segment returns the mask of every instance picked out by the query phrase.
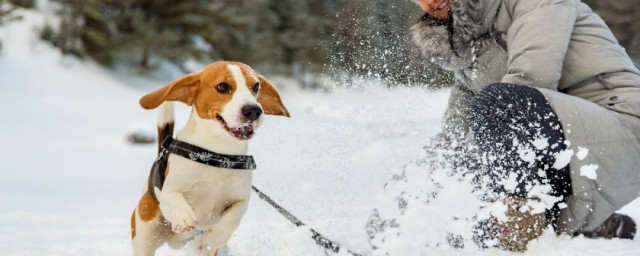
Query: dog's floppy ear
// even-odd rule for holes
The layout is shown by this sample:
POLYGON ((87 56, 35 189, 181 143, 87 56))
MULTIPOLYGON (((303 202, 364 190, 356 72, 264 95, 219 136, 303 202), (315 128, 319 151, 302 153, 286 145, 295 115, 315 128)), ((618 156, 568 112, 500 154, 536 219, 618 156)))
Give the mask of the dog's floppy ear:
POLYGON ((142 107, 146 109, 153 109, 157 107, 165 101, 180 101, 190 106, 191 106, 194 100, 197 88, 201 77, 200 73, 193 73, 185 76, 166 85, 161 88, 142 97, 139 102, 142 107))
POLYGON ((287 109, 282 102, 278 92, 275 88, 267 79, 260 75, 259 74, 260 85, 261 83, 260 89, 257 100, 261 105, 265 114, 274 115, 278 115, 283 116, 290 117, 289 113, 287 109))

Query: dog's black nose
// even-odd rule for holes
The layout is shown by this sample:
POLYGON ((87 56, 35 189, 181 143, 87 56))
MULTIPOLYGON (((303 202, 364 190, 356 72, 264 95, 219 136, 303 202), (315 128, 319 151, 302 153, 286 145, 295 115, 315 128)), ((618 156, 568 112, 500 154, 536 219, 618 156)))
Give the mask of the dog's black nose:
POLYGON ((253 121, 257 120, 263 112, 260 106, 254 105, 246 105, 242 107, 241 111, 242 115, 248 119, 248 120, 253 121))

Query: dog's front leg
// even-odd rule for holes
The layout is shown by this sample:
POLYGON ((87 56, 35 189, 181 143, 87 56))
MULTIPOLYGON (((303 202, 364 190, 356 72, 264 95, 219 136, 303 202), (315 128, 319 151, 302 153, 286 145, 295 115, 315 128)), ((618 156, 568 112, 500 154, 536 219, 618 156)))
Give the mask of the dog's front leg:
POLYGON ((217 252, 225 246, 233 233, 239 225, 242 218, 248 207, 248 200, 236 202, 224 211, 218 222, 214 224, 202 238, 199 249, 200 248, 202 255, 210 256, 217 255, 217 252))
POLYGON ((156 197, 158 198, 160 208, 162 213, 166 220, 170 222, 172 227, 173 232, 178 233, 188 232, 194 229, 197 225, 196 215, 192 207, 190 206, 181 192, 171 191, 166 189, 161 191, 156 186, 154 189, 156 197))

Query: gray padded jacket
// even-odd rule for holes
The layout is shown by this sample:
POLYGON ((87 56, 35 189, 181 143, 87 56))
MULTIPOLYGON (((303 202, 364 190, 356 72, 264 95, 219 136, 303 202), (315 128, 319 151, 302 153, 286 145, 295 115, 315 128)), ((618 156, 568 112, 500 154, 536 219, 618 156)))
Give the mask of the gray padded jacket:
POLYGON ((557 223, 561 231, 568 233, 593 230, 613 212, 639 196, 640 188, 640 72, 600 17, 579 0, 452 0, 452 24, 444 25, 425 16, 412 29, 413 38, 427 60, 455 73, 456 81, 443 122, 444 131, 469 137, 468 108, 473 95, 489 84, 501 82, 523 85, 539 88, 551 104, 562 123, 565 135, 570 144, 569 150, 589 152, 585 158, 573 156, 570 163, 573 192, 557 223), (597 178, 593 179, 582 175, 581 168, 589 165, 597 165, 597 178))

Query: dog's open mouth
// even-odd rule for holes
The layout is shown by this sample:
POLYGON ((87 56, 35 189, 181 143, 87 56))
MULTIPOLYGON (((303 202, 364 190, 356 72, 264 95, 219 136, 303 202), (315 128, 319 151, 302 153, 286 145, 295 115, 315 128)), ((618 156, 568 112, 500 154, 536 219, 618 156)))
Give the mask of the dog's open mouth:
POLYGON ((219 115, 217 115, 216 118, 226 131, 234 137, 240 140, 246 140, 251 138, 254 133, 254 128, 252 124, 247 124, 241 127, 237 128, 232 128, 228 126, 226 121, 219 115))

